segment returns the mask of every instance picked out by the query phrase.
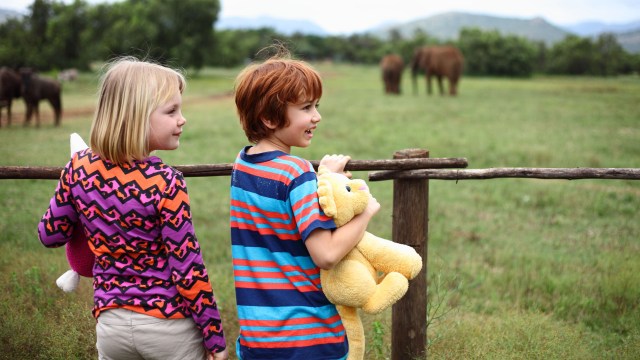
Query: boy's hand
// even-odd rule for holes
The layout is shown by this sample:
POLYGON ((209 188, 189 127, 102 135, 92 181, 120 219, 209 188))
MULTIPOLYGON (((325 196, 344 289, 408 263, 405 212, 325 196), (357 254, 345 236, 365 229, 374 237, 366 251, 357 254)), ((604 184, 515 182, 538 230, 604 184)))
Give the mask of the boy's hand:
POLYGON ((332 155, 325 155, 320 161, 320 166, 325 166, 329 170, 336 173, 340 173, 348 177, 348 178, 352 178, 352 174, 348 171, 344 171, 344 168, 349 161, 351 160, 351 156, 339 154, 339 155, 334 154, 332 155))
POLYGON ((369 200, 367 206, 363 212, 363 213, 371 218, 372 217, 380 210, 381 206, 377 200, 377 199, 370 195, 369 200))

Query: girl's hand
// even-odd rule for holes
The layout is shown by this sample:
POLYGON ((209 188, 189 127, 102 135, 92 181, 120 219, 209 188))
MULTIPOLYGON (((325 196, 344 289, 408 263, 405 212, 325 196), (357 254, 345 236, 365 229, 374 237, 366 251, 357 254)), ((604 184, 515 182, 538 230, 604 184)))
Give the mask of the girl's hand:
POLYGON ((209 353, 207 360, 228 360, 229 358, 227 349, 217 353, 209 353))
POLYGON ((332 155, 325 155, 320 161, 319 165, 327 167, 331 172, 340 173, 351 179, 352 175, 349 171, 344 171, 344 168, 349 161, 351 160, 351 156, 339 154, 339 155, 334 154, 332 155))

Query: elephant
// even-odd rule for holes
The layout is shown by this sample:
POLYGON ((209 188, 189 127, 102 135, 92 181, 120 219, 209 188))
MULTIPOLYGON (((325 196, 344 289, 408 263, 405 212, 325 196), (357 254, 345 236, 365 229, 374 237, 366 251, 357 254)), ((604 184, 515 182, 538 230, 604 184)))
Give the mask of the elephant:
POLYGON ((62 109, 61 94, 61 86, 58 81, 34 74, 33 70, 29 68, 22 68, 20 72, 22 83, 21 93, 26 105, 25 127, 30 123, 32 114, 35 112, 36 118, 36 126, 40 127, 39 108, 39 102, 45 99, 49 101, 54 111, 54 126, 60 126, 62 109))
POLYGON ((388 54, 383 57, 380 62, 380 66, 382 71, 382 77, 384 85, 384 89, 386 94, 400 94, 400 88, 401 78, 404 67, 404 63, 403 58, 396 54, 388 54))
POLYGON ((8 119, 7 126, 11 125, 12 117, 12 105, 13 99, 19 98, 21 95, 21 84, 20 75, 13 69, 6 67, 2 67, 0 70, 0 128, 2 123, 2 108, 6 106, 8 119))
POLYGON ((417 94, 417 83, 416 79, 419 71, 425 71, 427 87, 427 92, 430 96, 432 92, 431 83, 431 77, 434 76, 437 78, 440 94, 444 96, 444 91, 442 82, 442 78, 447 77, 449 84, 449 95, 453 96, 457 95, 457 86, 462 74, 464 59, 462 53, 456 48, 452 46, 430 46, 426 47, 421 47, 415 50, 411 63, 414 94, 417 94))

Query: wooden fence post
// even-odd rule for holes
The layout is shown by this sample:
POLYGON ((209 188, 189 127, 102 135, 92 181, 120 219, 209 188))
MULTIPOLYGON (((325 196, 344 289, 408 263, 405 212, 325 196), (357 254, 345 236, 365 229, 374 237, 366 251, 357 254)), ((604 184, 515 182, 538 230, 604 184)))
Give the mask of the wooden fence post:
MULTIPOLYGON (((396 179, 393 183, 393 208, 392 237, 393 241, 411 246, 423 257, 423 268, 420 274, 409 283, 409 289, 406 295, 392 307, 392 339, 391 360, 405 360, 421 358, 426 358, 427 354, 426 344, 427 298, 427 281, 428 229, 428 180, 422 179, 396 179)), ((417 149, 400 150, 394 154, 394 159, 415 158, 429 158, 429 150, 417 149)))

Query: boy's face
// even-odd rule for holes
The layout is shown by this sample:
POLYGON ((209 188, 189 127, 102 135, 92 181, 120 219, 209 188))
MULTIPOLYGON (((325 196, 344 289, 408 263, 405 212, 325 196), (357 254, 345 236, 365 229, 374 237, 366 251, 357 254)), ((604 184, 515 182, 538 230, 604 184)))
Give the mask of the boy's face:
POLYGON ((321 120, 321 116, 318 110, 319 100, 315 99, 293 104, 289 103, 286 110, 288 125, 279 129, 275 129, 271 137, 273 141, 277 142, 283 147, 289 150, 294 146, 304 148, 309 146, 313 137, 313 133, 317 127, 317 123, 321 120))

